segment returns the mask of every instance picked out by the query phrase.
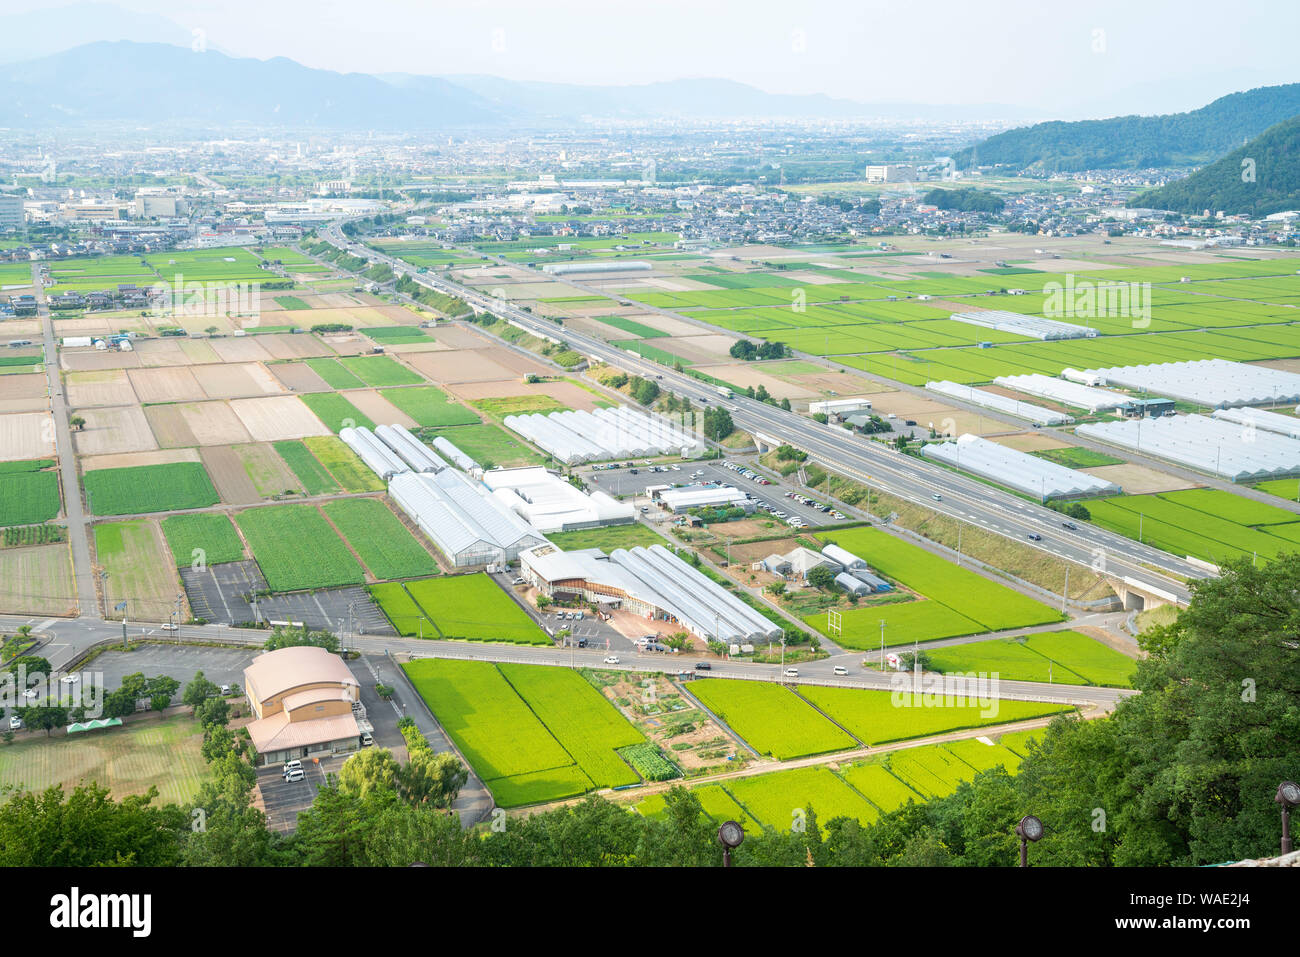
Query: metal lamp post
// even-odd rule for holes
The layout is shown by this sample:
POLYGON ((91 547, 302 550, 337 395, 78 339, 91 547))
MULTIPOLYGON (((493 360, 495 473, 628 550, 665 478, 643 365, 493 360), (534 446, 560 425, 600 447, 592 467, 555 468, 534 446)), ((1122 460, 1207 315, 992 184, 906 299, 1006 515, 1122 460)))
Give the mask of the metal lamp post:
POLYGON ((718 830, 718 840, 723 848, 723 867, 732 867, 732 852, 743 843, 745 834, 743 826, 736 822, 730 820, 723 823, 718 830))
POLYGON ((1300 785, 1290 781, 1285 781, 1280 784, 1274 801, 1281 805, 1282 826, 1281 847, 1281 853, 1285 855, 1292 852, 1293 844, 1290 832, 1289 821, 1290 811, 1293 807, 1300 806, 1300 785))
POLYGON ((1019 867, 1028 867, 1028 843, 1040 840, 1044 834, 1044 826, 1040 819, 1032 815, 1026 815, 1016 825, 1015 832, 1020 842, 1020 852, 1019 867))

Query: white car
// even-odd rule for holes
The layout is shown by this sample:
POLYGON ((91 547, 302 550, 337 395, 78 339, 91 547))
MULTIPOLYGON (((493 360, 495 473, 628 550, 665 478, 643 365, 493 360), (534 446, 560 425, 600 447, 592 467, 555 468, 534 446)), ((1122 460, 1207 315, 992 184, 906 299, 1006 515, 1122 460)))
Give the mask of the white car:
POLYGON ((847 668, 843 666, 835 666, 833 669, 833 674, 837 676, 847 676, 849 673, 847 668))
POLYGON ((69 674, 61 677, 60 681, 64 683, 71 684, 75 683, 79 681, 79 676, 75 674, 69 674))
POLYGON ((10 718, 9 725, 10 730, 18 730, 23 728, 23 722, 21 718, 15 715, 10 718))
POLYGON ((165 623, 161 625, 161 630, 168 631, 175 631, 179 630, 179 626, 175 624, 171 623, 165 623))
POLYGON ((30 699, 34 699, 38 697, 38 692, 32 689, 28 689, 23 692, 23 697, 30 699))
POLYGON ((609 655, 604 658, 604 663, 614 665, 621 663, 619 657, 615 655, 609 655))
POLYGON ((794 678, 799 676, 798 668, 786 668, 784 674, 784 676, 788 678, 794 678))

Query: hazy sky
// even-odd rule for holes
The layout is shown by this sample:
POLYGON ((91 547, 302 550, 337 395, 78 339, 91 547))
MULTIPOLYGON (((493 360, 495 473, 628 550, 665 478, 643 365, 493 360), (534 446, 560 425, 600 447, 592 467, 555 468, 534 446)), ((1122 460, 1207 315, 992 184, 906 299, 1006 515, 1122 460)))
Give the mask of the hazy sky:
MULTIPOLYGON (((822 0, 646 0, 634 3, 617 0, 310 0, 117 0, 120 7, 168 18, 186 30, 203 29, 210 44, 236 56, 285 56, 310 66, 349 72, 486 73, 518 79, 614 84, 712 75, 744 81, 772 92, 821 92, 859 100, 943 103, 1007 103, 1062 111, 1085 104, 1134 103, 1140 108, 1185 108, 1238 88, 1300 80, 1293 47, 1300 32, 1300 1, 1225 2, 1221 0, 996 0, 932 0, 922 3, 822 0)), ((11 11, 59 4, 3 0, 11 11)))

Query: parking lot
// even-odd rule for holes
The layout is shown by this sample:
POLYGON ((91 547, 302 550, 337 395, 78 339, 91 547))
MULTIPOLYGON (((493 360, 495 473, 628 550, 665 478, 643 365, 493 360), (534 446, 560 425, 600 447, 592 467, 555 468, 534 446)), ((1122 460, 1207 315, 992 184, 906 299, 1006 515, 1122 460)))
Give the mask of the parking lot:
POLYGON ((395 635, 395 631, 364 589, 358 586, 268 596, 259 599, 256 614, 247 598, 255 592, 265 590, 267 585, 256 563, 252 561, 213 564, 202 570, 181 568, 181 577, 194 616, 210 623, 233 624, 251 622, 259 618, 263 622, 277 621, 302 622, 307 628, 366 635, 395 635))
MULTIPOLYGON (((586 470, 583 477, 594 488, 600 488, 612 495, 632 495, 638 505, 649 504, 644 492, 647 487, 664 484, 714 483, 734 486, 746 493, 757 502, 771 507, 773 512, 786 512, 786 518, 797 516, 809 527, 837 524, 846 519, 838 519, 809 505, 805 505, 785 496, 786 491, 797 491, 815 502, 821 501, 816 494, 783 481, 764 470, 756 472, 770 483, 766 485, 744 477, 739 470, 716 461, 653 466, 637 465, 632 468, 586 470)), ((647 517, 658 518, 664 514, 653 507, 647 517)), ((748 468, 749 464, 741 460, 733 460, 741 468, 748 468)))
POLYGON ((319 788, 326 783, 328 774, 337 774, 346 759, 347 755, 326 755, 316 759, 305 759, 302 763, 305 774, 302 780, 291 782, 284 780, 282 764, 277 764, 258 770, 257 785, 261 793, 268 826, 272 830, 287 832, 296 826, 298 813, 310 807, 319 788))
POLYGON ((103 675, 103 687, 111 691, 120 688, 123 676, 140 672, 149 678, 165 675, 176 679, 184 688, 200 670, 207 679, 218 685, 243 685, 243 671, 259 653, 259 649, 242 649, 203 647, 184 645, 141 644, 129 652, 109 650, 98 655, 85 670, 103 675))

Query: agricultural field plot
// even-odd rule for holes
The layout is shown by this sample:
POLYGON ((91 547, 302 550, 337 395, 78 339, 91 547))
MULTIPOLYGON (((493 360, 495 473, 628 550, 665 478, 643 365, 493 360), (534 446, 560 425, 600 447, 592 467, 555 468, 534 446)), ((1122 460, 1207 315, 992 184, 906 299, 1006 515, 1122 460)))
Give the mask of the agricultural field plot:
POLYGON ((444 638, 523 644, 550 645, 551 640, 524 610, 487 575, 480 573, 443 577, 407 582, 406 589, 444 638))
POLYGON ((383 612, 399 635, 403 637, 437 637, 438 633, 431 621, 399 581, 368 585, 367 592, 383 612))
POLYGON ((772 683, 727 679, 703 679, 690 682, 688 691, 758 751, 781 760, 853 748, 858 744, 850 735, 833 724, 790 690, 772 683))
MULTIPOLYGON (((514 370, 503 363, 495 350, 481 348, 411 354, 407 359, 409 364, 430 380, 445 385, 467 382, 500 381, 519 377, 514 370)), ((542 367, 540 372, 547 375, 550 371, 542 367)))
POLYGON ((41 459, 32 461, 0 464, 0 526, 32 525, 45 522, 58 516, 61 509, 59 476, 52 460, 41 459))
POLYGON ((321 376, 306 364, 301 362, 278 362, 267 366, 285 388, 295 393, 327 392, 333 389, 321 376))
POLYGON ((229 517, 224 514, 205 513, 179 516, 171 516, 161 521, 161 530, 174 558, 177 567, 188 567, 200 561, 205 565, 242 561, 246 558, 244 547, 229 517))
MULTIPOLYGON (((158 448, 144 411, 138 405, 128 407, 76 410, 85 421, 85 425, 74 431, 74 445, 79 455, 87 456, 156 450, 158 448)), ((4 423, 10 416, 0 417, 0 432, 4 432, 4 423)), ((4 448, 3 436, 0 436, 0 448, 4 448)), ((6 456, 0 451, 0 460, 6 456)))
POLYGON ((0 368, 0 414, 19 412, 41 412, 49 407, 47 378, 42 374, 15 373, 8 371, 8 368, 0 368))
POLYGON ((306 437, 302 444, 329 473, 344 491, 354 493, 384 491, 385 483, 371 471, 357 455, 335 436, 306 437))
POLYGON ((639 783, 641 777, 618 755, 618 749, 644 743, 646 737, 634 726, 578 672, 568 669, 544 666, 501 663, 497 667, 516 692, 568 752, 596 787, 616 787, 639 783))
POLYGON ((52 457, 55 453, 55 431, 53 418, 49 412, 21 412, 0 415, 0 462, 31 460, 52 457))
POLYGON ((88 511, 92 514, 106 516, 200 508, 216 504, 220 499, 203 465, 191 462, 97 470, 83 476, 88 511))
POLYGON ((1025 641, 1030 650, 1079 675, 1089 684, 1116 687, 1130 687, 1137 665, 1135 660, 1083 634, 1069 630, 1031 635, 1025 641))
POLYGON ((291 441, 275 442, 272 446, 293 473, 306 494, 313 496, 334 493, 340 491, 340 486, 321 463, 307 448, 302 441, 291 441))
MULTIPOLYGON (((368 389, 348 391, 347 398, 362 414, 378 424, 400 425, 409 429, 418 428, 418 423, 395 406, 380 392, 368 389)), ((389 392, 397 392, 401 389, 389 390, 389 392)))
POLYGON ((530 465, 540 465, 546 461, 546 457, 506 430, 491 424, 457 426, 429 430, 421 436, 430 441, 437 435, 442 435, 472 458, 485 469, 496 467, 520 467, 530 465))
POLYGON ((1000 744, 990 745, 976 738, 943 743, 942 747, 950 753, 973 767, 978 771, 1003 766, 1008 772, 1016 773, 1023 758, 1011 749, 1000 744))
POLYGON ((958 730, 1006 723, 1073 711, 1066 705, 997 699, 981 702, 948 701, 939 695, 927 696, 924 691, 916 694, 905 692, 897 695, 898 703, 893 692, 830 687, 803 686, 799 690, 804 698, 865 743, 872 745, 958 730))
POLYGON ((240 363, 197 368, 193 370, 194 377, 209 398, 218 399, 261 396, 282 393, 284 389, 271 373, 261 363, 240 363))
POLYGON ((438 570, 435 560, 391 510, 378 499, 352 499, 329 502, 321 506, 324 514, 349 543, 375 578, 379 580, 407 578, 434 575, 438 570))
POLYGON ((146 793, 151 787, 159 790, 155 804, 185 804, 193 800, 209 771, 200 751, 204 735, 191 715, 172 715, 159 721, 148 720, 108 729, 69 736, 49 738, 42 736, 12 743, 0 755, 0 786, 36 792, 61 784, 67 793, 79 785, 96 783, 109 789, 115 800, 146 793))
POLYGON ((668 333, 626 317, 614 315, 600 315, 593 318, 604 324, 613 328, 609 332, 611 337, 617 329, 643 339, 666 337, 668 333))
POLYGON ((122 406, 134 404, 138 399, 125 370, 113 369, 67 373, 65 380, 68 402, 74 409, 96 406, 122 406))
POLYGON ((1050 660, 1029 648, 1022 639, 999 639, 935 648, 925 653, 929 656, 931 670, 947 674, 969 672, 995 674, 1008 680, 1029 681, 1053 681, 1065 684, 1087 684, 1086 679, 1060 664, 1053 668, 1050 660))
MULTIPOLYGON (((139 621, 163 622, 177 610, 176 596, 183 593, 172 557, 156 521, 151 519, 128 520, 94 525, 94 539, 97 562, 108 572, 106 587, 108 605, 113 607, 125 599, 127 618, 139 621)), ((182 621, 191 617, 187 605, 181 604, 182 621)))
POLYGON ((223 363, 231 364, 269 362, 274 358, 263 346, 258 339, 250 337, 231 337, 207 340, 207 344, 223 363))
POLYGON ((303 359, 315 357, 327 357, 335 354, 331 348, 314 335, 278 333, 263 333, 258 336, 257 341, 274 359, 303 359))
POLYGON ((236 446, 210 446, 202 449, 202 460, 223 502, 234 504, 250 504, 297 489, 297 480, 269 444, 252 444, 236 446))
POLYGON ((333 358, 315 358, 306 360, 305 365, 333 389, 344 389, 361 388, 366 385, 361 379, 342 365, 339 359, 333 358))
POLYGON ((439 427, 479 423, 480 419, 474 410, 463 404, 453 403, 443 391, 433 386, 426 386, 384 389, 380 395, 421 427, 439 427))
POLYGON ((384 387, 425 384, 425 379, 393 358, 386 356, 358 357, 343 357, 338 361, 349 372, 362 381, 365 385, 373 387, 384 387))
POLYGON ((864 796, 882 812, 889 813, 911 802, 920 803, 924 801, 923 796, 889 772, 883 764, 877 763, 853 764, 840 772, 841 776, 847 783, 864 796))
POLYGON ((363 427, 374 430, 375 422, 365 415, 342 394, 334 393, 313 393, 302 396, 301 400, 329 430, 336 434, 345 428, 363 427))
POLYGON ((826 767, 808 767, 739 779, 726 783, 727 790, 746 811, 762 823, 779 831, 789 831, 796 822, 804 822, 807 807, 812 807, 824 835, 827 822, 841 816, 854 818, 866 825, 880 817, 876 807, 826 767))
MULTIPOLYGON (((886 624, 886 644, 897 644, 903 630, 907 640, 925 640, 1057 622, 1063 619, 1061 613, 1004 586, 952 564, 912 544, 867 526, 835 532, 834 542, 865 560, 884 577, 903 585, 958 616, 955 620, 935 606, 915 611, 903 611, 909 604, 891 604, 861 607, 844 612, 841 643, 849 647, 867 649, 880 646, 879 618, 897 625, 892 636, 886 624), (975 622, 981 627, 962 631, 960 618, 975 622)), ((816 628, 822 625, 823 615, 814 615, 804 619, 816 628)))
POLYGON ((493 418, 499 420, 511 415, 542 414, 568 410, 567 406, 551 396, 535 391, 519 395, 467 399, 471 405, 493 418))
POLYGON ((78 608, 70 548, 66 543, 3 548, 0 552, 0 613, 29 614, 68 616, 77 614, 78 608))
POLYGON ((329 435, 329 431, 299 396, 271 396, 267 397, 230 400, 230 406, 254 441, 267 442, 329 435))
POLYGON ((162 366, 130 370, 127 374, 139 402, 146 404, 202 400, 209 397, 194 375, 193 371, 187 366, 162 366))
MULTIPOLYGON (((692 792, 700 802, 704 812, 719 824, 729 820, 737 821, 749 831, 760 831, 762 825, 756 820, 719 784, 710 784, 692 788, 692 792)), ((666 803, 664 793, 650 794, 634 805, 634 809, 645 818, 657 818, 666 813, 666 803)))
POLYGON ((952 793, 961 783, 972 780, 978 770, 940 745, 932 745, 924 747, 893 752, 888 757, 889 770, 914 790, 929 798, 942 797, 952 793))
POLYGON ((1271 559, 1283 552, 1295 551, 1300 538, 1300 516, 1286 510, 1240 498, 1227 491, 1208 489, 1189 489, 1145 495, 1125 495, 1090 502, 1088 506, 1093 524, 1178 555, 1187 555, 1217 563, 1229 558, 1250 555, 1271 559))
POLYGON ((414 686, 462 753, 502 806, 517 806, 581 794, 591 788, 593 783, 493 663, 426 658, 403 665, 414 686))
POLYGON ((236 521, 272 591, 285 592, 364 583, 364 571, 343 541, 315 507, 308 505, 279 505, 251 509, 237 514, 236 521))
POLYGON ((236 445, 250 442, 251 438, 242 421, 228 403, 221 401, 149 406, 145 410, 146 417, 159 445, 165 448, 218 445, 236 445))
MULTIPOLYGON (((878 650, 881 644, 880 620, 886 621, 883 644, 888 648, 925 641, 976 634, 990 629, 936 600, 921 599, 914 601, 860 606, 842 610, 840 622, 843 632, 834 636, 837 642, 846 647, 864 651, 878 650)), ((822 630, 828 628, 829 616, 824 612, 806 616, 802 619, 811 626, 822 630)))

